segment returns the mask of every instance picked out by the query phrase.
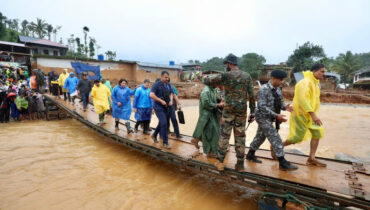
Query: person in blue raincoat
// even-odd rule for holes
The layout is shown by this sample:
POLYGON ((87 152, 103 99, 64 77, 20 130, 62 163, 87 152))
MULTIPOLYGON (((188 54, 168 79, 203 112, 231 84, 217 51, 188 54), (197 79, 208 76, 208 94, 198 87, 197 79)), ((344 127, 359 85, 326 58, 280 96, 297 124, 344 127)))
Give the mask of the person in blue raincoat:
POLYGON ((71 96, 72 98, 72 102, 74 105, 74 101, 78 94, 77 87, 79 81, 78 79, 72 71, 69 75, 69 77, 65 80, 64 84, 64 88, 67 89, 68 89, 68 94, 67 92, 69 102, 71 102, 71 96))
POLYGON ((120 79, 118 85, 115 87, 113 89, 111 97, 112 97, 112 106, 113 110, 112 114, 115 119, 115 127, 118 131, 119 127, 118 126, 120 118, 121 119, 123 119, 125 123, 128 134, 134 131, 130 128, 130 123, 129 121, 131 113, 131 96, 135 94, 136 88, 135 90, 131 90, 127 85, 127 80, 125 79, 120 79))
POLYGON ((150 86, 150 81, 149 79, 145 79, 143 84, 136 90, 133 105, 134 110, 135 114, 136 123, 135 128, 135 132, 137 132, 140 124, 143 124, 144 131, 143 132, 144 134, 148 134, 151 117, 153 111, 152 106, 153 108, 153 102, 149 95, 150 95, 150 91, 149 84, 150 86))

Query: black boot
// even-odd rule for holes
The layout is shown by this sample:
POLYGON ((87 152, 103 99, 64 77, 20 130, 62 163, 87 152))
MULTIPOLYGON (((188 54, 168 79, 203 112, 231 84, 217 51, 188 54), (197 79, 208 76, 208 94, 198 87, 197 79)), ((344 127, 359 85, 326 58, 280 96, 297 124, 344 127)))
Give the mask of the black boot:
POLYGON ((244 160, 238 160, 236 164, 235 165, 235 170, 239 172, 244 172, 244 160))
POLYGON ((129 133, 133 132, 130 127, 130 122, 126 122, 125 126, 126 124, 127 134, 131 134, 129 133))
POLYGON ((115 129, 118 130, 119 130, 119 121, 115 121, 115 129))
POLYGON ((148 130, 149 126, 148 122, 146 120, 144 123, 144 129, 143 133, 147 135, 149 134, 148 130))
POLYGON ((140 124, 140 122, 136 122, 134 130, 136 134, 138 132, 138 128, 140 124))
POLYGON ((298 167, 292 164, 285 159, 284 156, 282 157, 278 157, 279 163, 279 169, 285 171, 297 170, 298 168, 298 167))
POLYGON ((247 156, 246 154, 246 158, 249 162, 250 161, 258 163, 262 163, 262 161, 257 159, 256 155, 255 157, 255 152, 257 151, 250 149, 249 150, 247 156))

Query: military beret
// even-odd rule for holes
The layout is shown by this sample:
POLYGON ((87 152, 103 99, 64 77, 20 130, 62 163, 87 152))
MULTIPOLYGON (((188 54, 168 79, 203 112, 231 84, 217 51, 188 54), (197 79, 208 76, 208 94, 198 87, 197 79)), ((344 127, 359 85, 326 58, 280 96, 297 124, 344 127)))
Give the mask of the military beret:
POLYGON ((273 70, 271 73, 271 77, 281 79, 283 79, 287 77, 287 73, 285 71, 281 70, 273 70))

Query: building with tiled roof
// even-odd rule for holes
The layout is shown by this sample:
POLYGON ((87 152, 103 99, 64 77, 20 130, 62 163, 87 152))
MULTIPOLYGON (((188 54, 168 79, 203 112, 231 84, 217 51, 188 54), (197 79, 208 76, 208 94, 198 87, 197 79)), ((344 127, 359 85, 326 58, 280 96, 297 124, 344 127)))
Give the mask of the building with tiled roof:
POLYGON ((23 43, 23 44, 31 49, 30 53, 33 54, 49 55, 54 56, 63 56, 67 53, 68 47, 64 45, 45 39, 40 39, 32 37, 22 36, 24 35, 19 35, 18 40, 19 43, 23 43))

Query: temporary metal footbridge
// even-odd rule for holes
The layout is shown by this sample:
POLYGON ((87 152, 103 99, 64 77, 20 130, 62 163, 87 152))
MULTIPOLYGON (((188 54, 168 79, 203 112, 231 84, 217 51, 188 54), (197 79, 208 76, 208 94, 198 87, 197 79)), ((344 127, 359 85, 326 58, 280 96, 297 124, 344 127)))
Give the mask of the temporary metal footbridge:
POLYGON ((107 124, 100 126, 97 125, 98 117, 91 108, 84 113, 80 104, 73 105, 55 97, 45 94, 46 99, 71 116, 94 130, 124 146, 177 166, 181 169, 200 173, 245 186, 264 191, 282 194, 289 193, 304 201, 309 202, 317 206, 328 207, 335 209, 341 209, 349 207, 355 207, 363 209, 370 209, 370 178, 369 173, 370 169, 369 165, 360 164, 330 159, 320 158, 320 160, 326 163, 328 167, 315 167, 306 165, 307 156, 294 154, 286 154, 286 159, 299 166, 298 170, 289 172, 279 170, 278 166, 278 162, 272 159, 268 150, 258 150, 256 154, 264 163, 261 164, 245 161, 245 171, 240 173, 234 170, 234 166, 236 162, 234 146, 230 146, 230 149, 225 159, 225 170, 222 172, 217 171, 214 165, 215 159, 207 157, 192 145, 190 136, 185 136, 181 139, 168 137, 172 148, 168 150, 162 147, 161 144, 153 142, 149 135, 145 135, 140 132, 128 134, 124 127, 120 130, 115 130, 114 125, 114 120, 111 116, 107 116, 106 120, 107 124))

